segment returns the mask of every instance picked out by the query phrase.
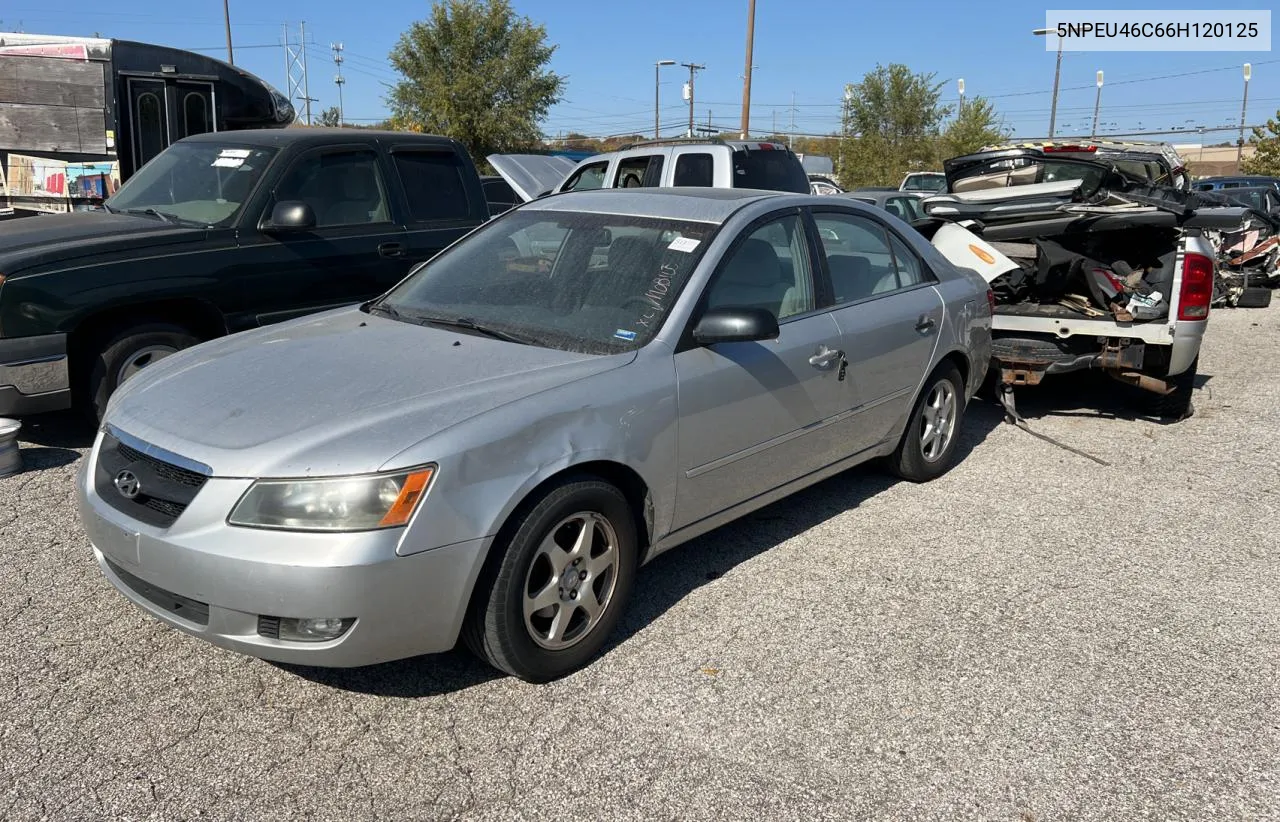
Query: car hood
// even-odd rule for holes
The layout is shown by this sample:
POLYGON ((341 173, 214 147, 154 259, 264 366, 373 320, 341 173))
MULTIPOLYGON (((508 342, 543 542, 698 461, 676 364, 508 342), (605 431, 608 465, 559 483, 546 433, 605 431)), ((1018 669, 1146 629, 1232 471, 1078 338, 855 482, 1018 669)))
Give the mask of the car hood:
POLYGON ((95 255, 123 248, 135 249, 180 242, 198 241, 206 236, 206 228, 168 224, 155 217, 96 211, 31 217, 0 222, 0 271, 10 275, 24 267, 54 260, 70 259, 91 254, 95 255))
POLYGON ((529 202, 558 187, 576 166, 577 162, 567 157, 552 155, 495 154, 487 156, 487 160, 512 188, 525 202, 529 202))
POLYGON ((457 331, 425 327, 366 314, 355 308, 346 308, 285 324, 225 337, 167 357, 127 382, 112 399, 105 422, 139 439, 210 466, 217 477, 286 477, 355 474, 405 466, 386 464, 407 448, 462 421, 511 402, 621 366, 634 359, 634 353, 606 356, 587 355, 506 342, 457 331))

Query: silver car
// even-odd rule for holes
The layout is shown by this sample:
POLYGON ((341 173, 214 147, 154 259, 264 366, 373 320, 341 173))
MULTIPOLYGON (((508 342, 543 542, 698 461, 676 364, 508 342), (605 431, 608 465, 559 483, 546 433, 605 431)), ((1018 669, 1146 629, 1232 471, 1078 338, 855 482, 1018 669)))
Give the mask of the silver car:
POLYGON ((555 678, 588 663, 618 622, 641 564, 666 550, 850 466, 881 456, 896 475, 919 482, 937 476, 953 461, 961 417, 990 360, 990 293, 980 276, 952 265, 907 226, 882 211, 837 198, 741 190, 645 189, 583 192, 548 197, 514 210, 470 234, 376 301, 206 343, 151 366, 116 391, 77 484, 79 511, 103 573, 128 599, 175 628, 230 649, 273 660, 320 666, 357 666, 450 649, 461 639, 504 672, 535 682, 555 678))

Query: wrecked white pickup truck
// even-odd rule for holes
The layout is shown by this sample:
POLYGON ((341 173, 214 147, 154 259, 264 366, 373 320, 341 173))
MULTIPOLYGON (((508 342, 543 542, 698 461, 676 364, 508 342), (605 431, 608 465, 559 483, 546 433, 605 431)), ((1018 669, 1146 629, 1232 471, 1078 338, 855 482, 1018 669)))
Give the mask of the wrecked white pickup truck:
POLYGON ((993 322, 993 371, 1012 415, 1012 386, 1038 384, 1046 375, 1095 368, 1135 388, 1146 413, 1174 419, 1189 416, 1200 345, 1207 324, 1214 287, 1215 250, 1200 233, 1205 229, 1235 227, 1248 218, 1245 208, 1205 207, 1186 188, 1185 174, 1175 152, 1161 145, 1090 143, 993 148, 945 162, 949 193, 925 200, 926 219, 913 224, 953 263, 979 271, 990 284, 997 300, 993 322))

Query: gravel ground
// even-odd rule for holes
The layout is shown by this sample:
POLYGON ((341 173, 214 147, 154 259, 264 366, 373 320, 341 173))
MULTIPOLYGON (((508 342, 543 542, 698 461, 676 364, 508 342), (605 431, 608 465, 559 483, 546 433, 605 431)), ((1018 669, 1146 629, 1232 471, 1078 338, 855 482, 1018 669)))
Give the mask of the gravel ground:
POLYGON ((1280 469, 1280 310, 1279 306, 1214 314, 1193 419, 1169 426, 1129 417, 1109 383, 1061 378, 1056 387, 1021 391, 1020 406, 1034 428, 1110 461, 1106 468, 1005 425, 990 404, 974 404, 966 417, 962 462, 945 477, 923 487, 893 482, 869 469, 849 472, 691 543, 647 566, 617 642, 589 670, 540 688, 499 677, 461 653, 349 671, 293 670, 232 654, 172 631, 130 605, 99 575, 73 510, 71 478, 87 440, 67 419, 30 420, 23 452, 31 469, 0 484, 0 621, 8 634, 0 649, 0 818, 437 819, 995 819, 1280 819, 1280 567, 1276 478, 1280 469))

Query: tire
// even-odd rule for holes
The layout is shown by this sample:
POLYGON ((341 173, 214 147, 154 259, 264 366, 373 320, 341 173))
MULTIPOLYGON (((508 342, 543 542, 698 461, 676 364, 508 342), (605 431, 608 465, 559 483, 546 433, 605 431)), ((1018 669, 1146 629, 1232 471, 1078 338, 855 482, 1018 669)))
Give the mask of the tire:
POLYGON ((961 422, 965 408, 965 397, 963 383, 960 373, 954 364, 945 361, 935 369, 926 381, 912 411, 900 442, 888 461, 888 469, 896 476, 914 482, 924 482, 940 476, 950 468, 953 460, 961 422), (950 407, 950 411, 939 426, 933 427, 938 411, 950 407), (945 439, 938 445, 938 435, 945 439))
POLYGON ((89 410, 100 423, 110 397, 119 385, 139 370, 168 355, 197 344, 201 341, 184 328, 175 325, 159 323, 149 323, 120 330, 107 337, 96 353, 88 379, 86 393, 89 403, 89 410))
POLYGON ((615 627, 629 599, 639 550, 634 515, 624 495, 615 487, 594 477, 570 477, 550 489, 513 521, 509 540, 500 539, 491 550, 499 551, 474 591, 462 638, 472 652, 504 673, 535 683, 557 679, 586 665, 599 651, 615 627), (591 527, 594 545, 576 557, 577 539, 585 527, 591 527), (593 618, 587 603, 595 603, 600 609, 593 618), (547 605, 535 607, 540 593, 547 605))
POLYGON ((1186 371, 1167 380, 1175 388, 1170 394, 1164 395, 1142 392, 1142 409, 1152 416, 1175 421, 1191 417, 1194 412, 1192 397, 1197 374, 1198 357, 1186 371))

